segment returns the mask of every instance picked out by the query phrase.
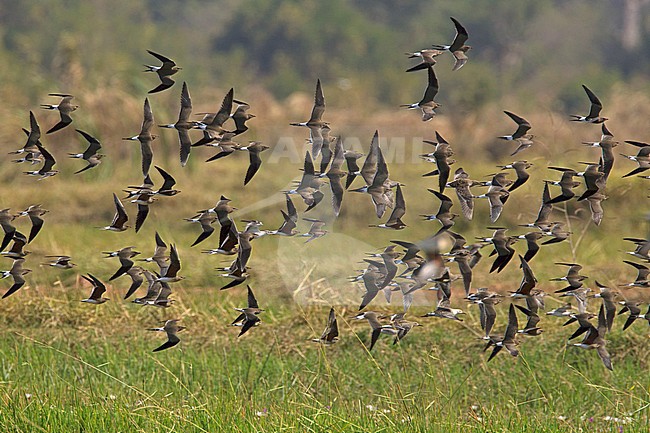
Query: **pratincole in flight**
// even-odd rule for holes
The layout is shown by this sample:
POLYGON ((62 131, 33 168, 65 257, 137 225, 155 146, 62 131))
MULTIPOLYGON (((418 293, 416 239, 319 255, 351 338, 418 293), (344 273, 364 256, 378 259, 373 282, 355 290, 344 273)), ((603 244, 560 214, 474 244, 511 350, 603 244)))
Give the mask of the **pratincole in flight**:
POLYGON ((602 123, 609 119, 601 116, 600 118, 600 113, 603 107, 601 102, 597 96, 586 86, 583 84, 582 86, 588 97, 590 101, 590 109, 589 113, 585 116, 575 115, 570 115, 572 121, 584 122, 591 123, 602 123))
POLYGON ((439 83, 432 65, 427 65, 428 75, 428 83, 423 96, 420 102, 409 104, 403 104, 400 106, 410 109, 415 109, 420 108, 422 112, 422 121, 430 121, 435 115, 435 109, 442 105, 434 101, 434 99, 438 93, 439 89, 439 83))
POLYGON ((167 335, 167 341, 160 346, 154 349, 153 352, 157 352, 168 349, 177 345, 180 341, 179 337, 175 334, 187 328, 183 326, 178 325, 179 319, 166 320, 163 327, 159 328, 151 328, 147 330, 152 331, 165 332, 167 335))
POLYGON ((265 310, 259 308, 258 302, 250 286, 247 286, 247 308, 235 308, 240 314, 231 324, 231 326, 238 326, 242 328, 238 336, 240 337, 253 327, 257 326, 262 322, 258 315, 265 310))
POLYGON ((195 127, 195 122, 189 120, 192 110, 192 103, 186 81, 183 83, 180 100, 181 106, 178 119, 175 123, 171 124, 158 125, 159 127, 173 129, 177 129, 180 146, 180 161, 182 166, 186 165, 190 155, 191 145, 191 140, 189 136, 189 130, 195 127))
POLYGON ((455 57, 455 63, 452 71, 456 71, 463 67, 467 63, 468 59, 466 54, 472 47, 465 44, 469 37, 468 33, 464 26, 459 21, 452 17, 450 17, 456 28, 456 34, 454 39, 450 45, 433 45, 433 48, 437 50, 448 50, 455 57))
POLYGON ((125 224, 128 220, 128 216, 125 209, 123 205, 115 193, 113 193, 114 204, 116 209, 116 212, 112 221, 110 225, 101 228, 102 230, 106 230, 120 232, 127 230, 129 226, 125 224))
POLYGON ((68 94, 50 93, 49 96, 60 97, 63 99, 57 104, 41 104, 41 109, 58 110, 60 115, 60 121, 47 131, 46 134, 52 133, 62 129, 72 123, 72 119, 69 114, 76 110, 80 106, 71 104, 74 96, 68 94))
POLYGON ((148 98, 145 98, 143 109, 143 120, 140 133, 135 136, 123 138, 123 140, 139 141, 140 143, 142 160, 142 173, 146 178, 153 160, 153 154, 152 143, 157 137, 157 135, 152 134, 151 130, 154 124, 154 117, 148 98))
POLYGON ((28 216, 32 225, 28 239, 28 244, 32 241, 41 230, 44 224, 44 221, 41 217, 50 211, 42 208, 40 204, 31 205, 24 211, 20 212, 17 216, 28 216))
POLYGON ((84 137, 89 144, 85 151, 82 153, 69 153, 70 158, 76 158, 85 160, 88 164, 73 174, 78 174, 95 167, 100 164, 104 155, 97 152, 101 149, 101 144, 96 138, 85 132, 81 130, 77 129, 75 130, 84 137))
POLYGON ((129 246, 116 251, 108 252, 102 252, 106 255, 105 258, 118 257, 121 267, 108 279, 111 281, 127 273, 127 271, 133 267, 134 262, 130 259, 141 253, 133 249, 135 247, 129 246))
POLYGON ((320 80, 321 79, 317 79, 314 101, 314 105, 309 120, 305 122, 294 122, 289 124, 292 126, 301 126, 309 128, 312 145, 317 151, 312 157, 317 158, 323 143, 322 131, 321 130, 327 123, 322 120, 322 117, 325 111, 325 101, 320 80))
POLYGON ((99 279, 92 275, 89 273, 81 276, 93 286, 90 296, 86 299, 81 300, 81 302, 89 303, 94 304, 101 304, 107 302, 110 298, 104 298, 103 295, 106 291, 106 287, 99 279))
POLYGON ((333 306, 329 313, 325 330, 323 332, 319 338, 315 338, 310 341, 326 344, 333 344, 337 342, 339 334, 336 316, 333 306))
POLYGON ((24 286, 25 282, 23 276, 30 272, 30 269, 24 269, 22 266, 25 260, 24 258, 14 258, 14 260, 11 269, 7 271, 1 271, 0 275, 3 279, 11 276, 13 280, 13 284, 9 289, 2 297, 3 299, 11 295, 24 286))
POLYGON ((177 66, 175 62, 167 57, 147 49, 147 52, 162 62, 162 65, 158 66, 144 65, 147 69, 143 72, 155 72, 158 76, 161 82, 157 87, 147 92, 150 94, 159 92, 169 88, 176 82, 169 77, 175 74, 183 68, 177 66))
POLYGON ((514 304, 510 304, 508 323, 503 338, 497 337, 491 337, 483 351, 487 350, 490 346, 494 346, 493 350, 488 359, 488 363, 491 360, 505 347, 512 356, 515 357, 519 355, 519 351, 516 347, 516 338, 518 331, 518 322, 514 304))

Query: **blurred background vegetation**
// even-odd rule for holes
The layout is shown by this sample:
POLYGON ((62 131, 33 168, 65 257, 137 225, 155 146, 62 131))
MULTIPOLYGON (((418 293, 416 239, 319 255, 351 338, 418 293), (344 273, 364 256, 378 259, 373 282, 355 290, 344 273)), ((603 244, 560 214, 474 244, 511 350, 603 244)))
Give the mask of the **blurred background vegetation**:
MULTIPOLYGON (((438 131, 453 144, 457 162, 479 180, 496 170, 495 164, 509 163, 513 147, 494 138, 513 131, 513 124, 501 111, 508 109, 530 119, 539 144, 520 156, 536 163, 530 182, 510 200, 500 223, 511 225, 533 221, 539 205, 541 179, 547 178, 546 165, 566 165, 581 169, 575 161, 595 161, 599 152, 580 145, 581 141, 596 141, 601 134, 598 126, 569 123, 567 113, 585 113, 589 104, 580 84, 585 83, 601 97, 610 130, 620 139, 647 140, 650 99, 650 3, 646 0, 615 0, 599 2, 537 0, 396 2, 388 0, 316 1, 274 0, 223 1, 39 0, 0 1, 0 94, 2 98, 0 136, 7 152, 25 143, 20 127, 28 126, 28 110, 34 110, 44 131, 58 121, 58 114, 37 109, 39 103, 57 101, 46 94, 61 91, 75 95, 81 108, 74 113, 74 126, 99 137, 107 157, 97 169, 72 177, 83 163, 65 158, 66 152, 80 152, 86 145, 70 127, 42 139, 57 157, 60 176, 40 182, 19 173, 27 168, 8 163, 9 156, 2 150, 1 205, 16 210, 40 201, 49 210, 45 229, 31 248, 41 254, 81 254, 79 272, 100 267, 109 275, 114 265, 87 251, 110 250, 133 244, 144 252, 158 229, 168 241, 180 244, 184 258, 194 262, 185 271, 190 286, 213 285, 216 260, 188 247, 200 229, 181 220, 213 204, 221 193, 229 196, 242 211, 236 218, 262 218, 270 230, 280 225, 284 198, 279 192, 299 176, 306 130, 290 127, 287 122, 305 120, 311 108, 316 77, 322 80, 327 103, 326 117, 349 146, 367 150, 374 129, 380 130, 392 177, 405 183, 408 228, 399 234, 367 229, 368 223, 376 223, 368 197, 347 193, 340 219, 332 221, 328 198, 310 216, 329 219, 331 235, 308 245, 314 260, 298 272, 288 267, 286 286, 294 290, 313 266, 333 251, 345 252, 338 267, 318 266, 313 278, 337 276, 343 283, 365 251, 386 245, 390 239, 420 240, 438 230, 438 223, 418 223, 418 214, 435 212, 439 204, 423 190, 437 181, 419 177, 431 168, 416 155, 431 150, 420 142, 438 131), (155 162, 176 176, 182 195, 156 203, 141 233, 99 234, 94 227, 107 225, 114 212, 110 194, 140 183, 138 145, 120 140, 140 131, 143 98, 159 82, 154 75, 141 72, 145 63, 158 64, 145 49, 163 53, 183 67, 173 88, 150 97, 157 124, 176 120, 181 81, 188 81, 196 113, 216 110, 228 88, 235 87, 235 97, 249 102, 256 117, 241 140, 260 139, 274 148, 263 155, 264 165, 245 191, 241 185, 249 158, 241 154, 207 165, 202 161, 213 154, 207 149, 195 149, 185 170, 178 165, 176 132, 156 129, 155 162), (397 105, 420 100, 427 74, 403 72, 413 64, 403 53, 451 42, 455 32, 450 16, 459 19, 470 32, 470 62, 453 74, 451 55, 440 56, 436 69, 440 79, 440 114, 432 122, 422 123, 418 112, 400 110, 397 105), (371 242, 350 249, 350 237, 334 237, 335 232, 371 242), (271 196, 275 199, 259 207, 260 198, 271 196), (21 187, 22 195, 9 194, 12 187, 21 187), (270 163, 278 155, 292 156, 270 163)), ((619 158, 610 182, 603 226, 588 230, 579 250, 565 242, 548 252, 567 260, 602 261, 602 257, 621 258, 622 236, 645 236, 645 210, 636 204, 646 196, 644 179, 619 179, 635 165, 619 158), (610 233, 610 247, 604 251, 603 233, 610 233), (631 216, 622 222, 614 209, 631 216)), ((457 229, 469 238, 487 235, 487 205, 481 202, 475 222, 458 221, 457 229)), ((294 240, 261 240, 252 259, 258 266, 281 245, 296 245, 294 240)), ((571 203, 558 218, 575 217, 586 227, 590 218, 584 204, 571 203)), ((619 277, 621 264, 611 261, 599 268, 610 278, 619 277)), ((52 280, 52 274, 34 272, 29 281, 36 284, 52 280)), ((277 284, 275 273, 256 272, 256 277, 277 284)), ((520 272, 514 268, 504 280, 519 280, 520 272)), ((130 215, 135 216, 135 205, 127 204, 130 215)), ((538 271, 552 275, 556 269, 538 271)))
POLYGON ((0 72, 4 91, 18 98, 38 98, 45 89, 57 88, 69 92, 108 86, 134 93, 146 90, 148 80, 140 72, 141 63, 149 61, 145 48, 165 53, 184 67, 182 79, 207 87, 261 85, 280 101, 298 90, 312 87, 315 77, 337 87, 350 105, 396 105, 420 87, 420 80, 402 73, 408 64, 402 53, 425 48, 435 43, 450 43, 455 30, 448 16, 456 16, 469 31, 472 48, 469 64, 449 82, 449 58, 441 60, 441 101, 470 108, 515 94, 535 105, 542 103, 562 111, 583 100, 578 83, 587 82, 602 92, 619 80, 647 86, 647 72, 650 65, 650 7, 647 0, 614 0, 599 2, 539 0, 504 1, 456 1, 396 2, 388 0, 316 1, 280 0, 217 1, 199 0, 177 1, 27 0, 18 2, 7 0, 0 1, 0 59, 5 66, 0 72))

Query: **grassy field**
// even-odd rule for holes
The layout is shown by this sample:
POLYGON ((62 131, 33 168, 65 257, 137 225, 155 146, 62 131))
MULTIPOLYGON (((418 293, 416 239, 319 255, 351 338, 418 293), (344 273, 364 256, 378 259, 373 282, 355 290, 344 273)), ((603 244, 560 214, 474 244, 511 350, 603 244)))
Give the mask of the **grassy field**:
MULTIPOLYGON (((3 432, 60 431, 100 432, 105 431, 178 432, 339 431, 498 432, 649 431, 650 379, 647 373, 647 326, 639 324, 622 333, 620 322, 608 338, 615 368, 612 374, 603 367, 595 353, 564 347, 569 330, 560 326, 561 319, 544 319, 542 337, 521 340, 521 355, 517 360, 502 353, 487 365, 478 337, 477 311, 471 307, 463 324, 419 318, 421 325, 394 347, 389 338, 381 338, 371 354, 364 348, 369 338, 368 324, 348 321, 353 312, 338 309, 342 341, 330 348, 306 341, 321 332, 327 309, 314 307, 303 309, 277 303, 260 287, 256 296, 267 310, 262 325, 238 340, 238 330, 226 326, 234 316, 231 307, 239 301, 234 296, 197 289, 178 291, 173 312, 188 327, 178 348, 159 353, 150 353, 165 337, 144 330, 170 314, 118 302, 95 307, 76 304, 82 292, 76 289, 53 289, 43 298, 26 294, 3 303, 4 336, 1 342, 0 425, 3 432)), ((502 333, 505 318, 500 316, 496 328, 502 333)), ((412 316, 429 311, 418 306, 412 316)))

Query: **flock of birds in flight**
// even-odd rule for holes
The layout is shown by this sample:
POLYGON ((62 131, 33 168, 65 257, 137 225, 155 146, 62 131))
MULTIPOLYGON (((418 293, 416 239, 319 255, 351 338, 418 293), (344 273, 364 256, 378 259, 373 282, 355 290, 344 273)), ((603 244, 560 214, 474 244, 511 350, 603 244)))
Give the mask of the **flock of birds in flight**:
MULTIPOLYGON (((460 167, 451 175, 453 148, 437 131, 435 141, 424 140, 434 150, 422 157, 437 167, 423 176, 438 176, 437 189, 427 189, 441 202, 437 213, 423 216, 425 220, 438 220, 441 225, 436 234, 420 242, 395 241, 382 252, 364 260, 368 267, 352 279, 366 288, 355 319, 366 319, 371 328, 370 351, 382 334, 392 335, 396 343, 419 323, 405 319, 416 291, 427 288, 437 291, 437 308, 423 316, 461 321, 462 310, 451 307, 451 282, 462 279, 465 300, 478 305, 486 350, 493 348, 488 361, 504 348, 513 356, 518 356, 517 339, 520 335, 535 337, 542 333, 539 313, 545 309, 544 291, 538 288, 530 263, 543 246, 563 242, 571 236, 562 222, 553 220, 553 205, 575 199, 588 202, 594 225, 601 225, 606 184, 614 163, 614 147, 620 144, 606 126, 599 99, 587 86, 582 85, 591 105, 587 115, 570 115, 572 121, 601 125, 601 140, 584 144, 601 149, 600 161, 586 164, 583 171, 562 167, 548 167, 561 173, 561 179, 544 182, 538 216, 534 222, 520 225, 533 230, 521 235, 509 236, 505 227, 493 227, 494 233, 469 245, 463 236, 451 230, 459 214, 452 213, 454 202, 444 191, 449 188, 455 191, 464 219, 473 219, 476 199, 488 199, 492 225, 497 222, 510 195, 529 180, 528 170, 534 165, 522 159, 498 166, 503 170, 487 182, 475 181, 460 167), (527 251, 518 257, 523 276, 519 289, 511 293, 506 330, 502 336, 491 333, 497 317, 497 306, 505 297, 484 287, 473 290, 472 271, 482 258, 481 249, 491 244, 495 257, 488 272, 501 272, 515 255, 514 243, 525 239, 527 251), (381 291, 389 302, 394 291, 402 294, 403 312, 386 316, 366 309, 381 291), (447 263, 457 263, 460 276, 452 275, 447 263), (584 179, 585 190, 578 196, 573 190, 583 184, 576 177, 584 179), (474 195, 472 187, 488 187, 484 194, 474 195), (509 179, 505 170, 515 170, 516 180, 509 179), (551 196, 551 186, 560 186, 559 194, 551 196), (527 319, 523 329, 519 324, 519 313, 527 319), (523 299, 525 306, 514 303, 523 299)), ((376 131, 362 167, 357 162, 364 154, 343 148, 343 139, 332 136, 330 123, 323 120, 325 100, 320 80, 317 81, 313 109, 307 121, 290 124, 309 129, 310 148, 305 154, 301 179, 286 194, 286 211, 280 210, 284 223, 276 230, 261 230, 262 221, 244 220, 245 228, 240 230, 230 215, 237 209, 222 195, 214 207, 201 210, 186 221, 199 223, 201 231, 192 247, 208 239, 215 231, 215 222, 220 226, 218 247, 201 252, 235 257, 219 276, 233 280, 220 289, 230 289, 247 281, 253 240, 266 235, 295 236, 299 217, 291 196, 298 195, 310 211, 326 197, 320 188, 329 183, 333 213, 338 217, 346 190, 369 195, 379 220, 390 210, 387 221, 370 227, 403 230, 406 206, 400 182, 391 180, 376 131), (359 175, 366 185, 349 190, 359 175)), ((175 123, 158 126, 177 130, 180 147, 180 164, 185 167, 193 147, 210 146, 218 151, 208 162, 247 150, 250 162, 242 184, 248 185, 262 165, 261 153, 270 147, 252 140, 246 146, 232 140, 249 130, 246 123, 253 118, 247 103, 235 99, 231 87, 217 112, 205 114, 200 121, 191 120, 192 104, 187 84, 182 83, 180 115, 175 123), (190 135, 191 130, 200 130, 204 136, 193 144, 190 135), (224 126, 232 118, 234 130, 224 126)), ((597 293, 584 285, 579 263, 556 263, 569 269, 566 276, 554 280, 567 282, 568 286, 555 292, 575 300, 576 308, 569 303, 545 313, 580 325, 568 340, 584 335, 576 347, 596 350, 606 368, 613 369, 605 337, 611 329, 616 315, 618 292, 596 281, 597 293), (588 311, 589 299, 602 299, 597 315, 588 311)), ((133 303, 167 308, 173 304, 171 285, 183 279, 177 246, 168 244, 156 233, 154 255, 140 261, 158 266, 154 272, 135 263, 134 258, 141 253, 131 246, 104 253, 107 258, 118 258, 120 265, 108 282, 127 274, 132 281, 124 297, 129 299, 147 281, 146 296, 133 299, 133 303)), ((178 195, 172 174, 158 166, 154 167, 163 180, 158 189, 149 174, 153 163, 154 117, 148 97, 144 102, 142 127, 138 134, 124 139, 140 142, 143 184, 126 188, 126 199, 138 205, 134 231, 138 232, 147 219, 150 207, 158 198, 178 195)), ((46 210, 38 204, 14 215, 7 209, 0 210, 0 225, 4 232, 0 253, 14 262, 10 270, 1 272, 3 278, 12 277, 13 284, 2 298, 15 294, 25 283, 25 245, 33 241, 43 227, 46 210), (17 230, 12 221, 26 215, 32 223, 28 237, 17 230)), ((449 51, 455 59, 453 71, 461 69, 468 60, 467 30, 452 17, 457 33, 452 43, 406 54, 422 60, 406 72, 427 70, 428 82, 422 100, 402 107, 421 110, 423 122, 432 119, 439 104, 435 101, 439 86, 434 67, 438 57, 449 51)), ((42 164, 39 169, 23 173, 43 179, 57 175, 55 158, 44 146, 36 116, 30 110, 30 127, 24 147, 14 152, 17 163, 42 164)), ((517 125, 514 133, 498 137, 516 144, 512 157, 534 145, 530 122, 513 112, 503 111, 517 125)), ((231 324, 240 327, 239 337, 260 323, 261 309, 251 288, 247 284, 247 305, 231 324)), ((175 82, 171 77, 181 69, 168 57, 149 51, 163 65, 147 66, 145 72, 156 72, 161 83, 148 93, 152 94, 171 88, 175 82)), ((89 143, 84 153, 68 155, 87 162, 75 175, 97 167, 102 159, 100 140, 79 129, 75 130, 89 143)), ((61 99, 58 104, 42 104, 41 108, 59 111, 60 121, 45 133, 49 135, 72 124, 73 95, 52 93, 61 99)), ((639 165, 623 177, 638 175, 650 168, 650 145, 639 141, 625 141, 639 149, 638 155, 623 155, 639 165)), ((102 230, 124 232, 130 219, 120 198, 114 193, 115 218, 102 230)), ((172 319, 151 330, 165 332, 168 340, 153 351, 159 351, 178 345, 179 319, 172 319)), ((624 330, 641 318, 650 323, 650 309, 643 315, 640 303, 622 300, 620 314, 629 313, 624 330)), ((331 345, 340 338, 334 308, 330 309, 324 333, 313 341, 331 345)), ((93 287, 90 296, 81 302, 103 304, 106 285, 93 274, 81 275, 93 287)), ((636 280, 624 286, 648 288, 650 269, 644 264, 625 260, 639 272, 636 280)), ((639 238, 625 238, 637 246, 630 254, 642 260, 650 261, 650 240, 639 238)), ((303 217, 312 226, 305 235, 307 243, 326 235, 325 221, 303 217)), ((70 256, 48 256, 50 266, 67 270, 75 266, 70 256)))

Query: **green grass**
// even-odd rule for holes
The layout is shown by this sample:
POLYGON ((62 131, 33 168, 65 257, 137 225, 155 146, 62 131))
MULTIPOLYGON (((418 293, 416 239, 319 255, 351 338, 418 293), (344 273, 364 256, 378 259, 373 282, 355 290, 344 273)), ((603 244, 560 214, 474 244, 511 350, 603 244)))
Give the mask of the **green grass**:
MULTIPOLYGON (((211 432, 216 431, 393 431, 490 432, 529 431, 542 432, 587 431, 649 431, 650 378, 647 374, 647 326, 638 323, 623 334, 618 323, 608 337, 615 368, 612 374, 603 367, 595 353, 565 347, 568 330, 551 317, 542 321, 546 332, 537 338, 521 338, 521 356, 515 359, 503 352, 488 364, 476 335, 479 329, 475 310, 469 306, 467 320, 463 324, 427 319, 398 345, 383 336, 371 353, 364 349, 370 335, 367 324, 347 320, 353 313, 338 309, 342 340, 330 348, 307 341, 321 331, 327 310, 314 307, 303 310, 283 305, 259 290, 258 298, 268 310, 263 316, 264 323, 240 339, 228 324, 234 317, 230 304, 240 302, 237 296, 209 291, 180 290, 176 295, 179 305, 173 311, 188 329, 180 334, 182 341, 178 347, 159 353, 150 353, 165 337, 145 330, 171 314, 114 301, 100 306, 76 305, 81 291, 67 287, 48 292, 52 298, 39 299, 27 294, 3 304, 4 337, 0 343, 0 400, 0 427, 2 432, 63 431, 211 432), (625 419, 625 423, 604 420, 608 417, 625 419)), ((498 317, 497 332, 502 332, 504 317, 498 317)), ((412 315, 427 311, 419 307, 412 315)))

